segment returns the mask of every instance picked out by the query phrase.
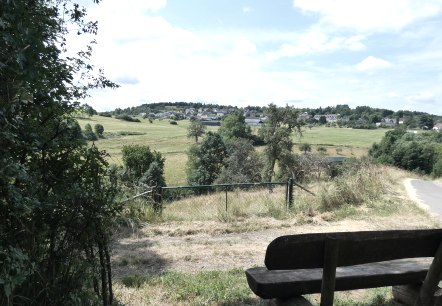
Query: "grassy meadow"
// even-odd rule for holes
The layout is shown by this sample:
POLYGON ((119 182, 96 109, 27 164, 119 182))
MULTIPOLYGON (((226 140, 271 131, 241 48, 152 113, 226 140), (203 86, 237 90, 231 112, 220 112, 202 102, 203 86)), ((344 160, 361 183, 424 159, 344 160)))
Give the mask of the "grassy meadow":
MULTIPOLYGON (((238 305, 265 305, 266 303, 254 295, 248 287, 243 270, 253 266, 262 266, 266 247, 271 240, 282 235, 310 232, 422 228, 438 227, 439 223, 407 198, 401 182, 411 173, 382 166, 361 164, 359 168, 353 168, 350 174, 334 180, 321 180, 309 182, 306 186, 314 195, 295 188, 295 204, 290 210, 285 204, 285 187, 275 187, 271 193, 267 190, 229 191, 227 211, 225 204, 226 197, 223 192, 181 199, 165 204, 161 215, 156 214, 142 199, 127 202, 114 237, 112 260, 115 295, 118 302, 128 305, 215 305, 223 306, 238 305)), ((156 120, 151 123, 145 118, 140 123, 124 121, 112 118, 94 116, 78 119, 82 129, 88 122, 93 128, 98 122, 104 126, 104 138, 95 142, 96 146, 107 151, 110 155, 109 162, 122 165, 121 150, 124 144, 148 145, 152 150, 160 151, 166 159, 165 168, 166 181, 169 186, 186 184, 185 167, 187 159, 186 152, 195 140, 187 138, 188 121, 178 121, 178 125, 171 125, 168 120, 156 120)), ((309 143, 315 153, 318 147, 324 147, 328 156, 364 156, 372 144, 380 141, 387 130, 356 130, 343 128, 314 127, 303 131, 302 136, 294 135, 294 152, 299 152, 298 143, 309 143)), ((394 305, 389 287, 336 293, 335 305, 388 306, 394 305)), ((319 305, 319 295, 311 295, 307 297, 315 305, 319 305)), ((208 127, 208 131, 216 131, 218 127, 208 127)))
MULTIPOLYGON (((194 139, 187 138, 187 128, 189 124, 188 120, 178 121, 178 125, 171 125, 168 120, 155 120, 151 123, 146 119, 139 118, 142 122, 129 122, 112 118, 97 116, 89 118, 77 118, 82 128, 88 123, 93 127, 98 123, 103 125, 105 138, 99 140, 95 143, 99 148, 107 151, 110 155, 109 161, 115 164, 122 165, 121 152, 123 145, 147 145, 153 150, 160 151, 166 159, 165 168, 166 183, 170 186, 186 184, 185 166, 187 159, 186 153, 190 146, 194 143, 194 139)), ((315 127, 311 129, 306 128, 301 135, 294 135, 293 139, 295 143, 294 151, 299 153, 298 144, 303 143, 311 143, 313 153, 319 146, 326 147, 326 155, 359 156, 364 156, 374 142, 379 142, 387 130, 386 129, 364 130, 341 128, 315 127)), ((219 127, 207 127, 207 131, 216 131, 219 127)), ((255 127, 254 132, 258 131, 255 127)))
MULTIPOLYGON (((271 194, 266 190, 237 191, 229 193, 229 206, 226 212, 223 194, 212 194, 178 200, 166 205, 161 216, 146 221, 146 225, 138 228, 126 228, 119 232, 113 249, 112 264, 115 277, 115 293, 118 301, 128 306, 143 305, 195 305, 238 306, 267 305, 264 301, 255 296, 248 287, 244 270, 254 266, 263 266, 266 247, 270 241, 279 236, 298 233, 427 228, 439 228, 439 222, 404 196, 403 180, 410 176, 408 172, 377 165, 364 165, 354 173, 332 181, 318 181, 309 183, 306 187, 315 192, 315 197, 296 188, 294 206, 289 210, 283 204, 283 187, 275 188, 271 194)), ((390 287, 383 288, 337 292, 334 305, 345 306, 394 306, 390 287)), ((147 208, 134 200, 126 209, 143 209, 153 217, 147 208)), ((319 305, 320 296, 316 294, 307 296, 314 306, 319 305)))

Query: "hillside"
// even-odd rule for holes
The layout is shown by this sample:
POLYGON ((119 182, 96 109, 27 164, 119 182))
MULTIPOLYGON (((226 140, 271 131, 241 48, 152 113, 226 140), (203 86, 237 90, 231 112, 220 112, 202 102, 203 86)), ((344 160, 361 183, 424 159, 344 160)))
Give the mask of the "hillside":
MULTIPOLYGON (((194 141, 186 137, 189 120, 179 120, 177 125, 171 125, 168 120, 154 120, 151 124, 148 119, 139 118, 141 122, 130 122, 102 116, 95 116, 88 118, 77 118, 82 128, 88 123, 92 125, 103 124, 105 138, 95 142, 98 148, 106 150, 110 155, 110 162, 115 164, 122 165, 121 152, 123 145, 135 144, 142 145, 147 145, 154 150, 160 151, 166 159, 165 168, 166 181, 168 185, 181 185, 186 183, 185 172, 185 166, 187 159, 187 151, 194 141)), ((325 146, 328 155, 359 156, 365 155, 372 144, 381 140, 387 129, 368 130, 344 128, 333 128, 318 126, 310 129, 306 128, 303 132, 301 137, 297 135, 293 136, 295 143, 309 143, 313 145, 313 152, 319 146, 325 146)), ((208 127, 208 131, 216 131, 219 127, 208 127)), ((299 152, 298 146, 295 145, 294 150, 299 152)))

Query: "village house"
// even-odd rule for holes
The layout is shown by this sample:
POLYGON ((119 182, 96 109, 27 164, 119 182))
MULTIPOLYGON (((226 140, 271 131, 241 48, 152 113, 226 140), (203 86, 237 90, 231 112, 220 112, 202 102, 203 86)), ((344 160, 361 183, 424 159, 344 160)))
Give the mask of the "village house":
POLYGON ((265 122, 260 118, 245 118, 245 123, 250 126, 260 126, 265 122))
POLYGON ((391 127, 393 127, 397 125, 397 119, 395 118, 383 118, 380 123, 376 123, 376 126, 391 127))
POLYGON ((442 123, 437 123, 433 126, 433 130, 439 132, 442 130, 442 123))
POLYGON ((298 120, 303 121, 304 121, 311 118, 311 116, 308 112, 304 112, 300 114, 299 113, 298 120))
POLYGON ((324 116, 326 118, 326 122, 329 123, 333 123, 338 121, 338 115, 336 114, 328 114, 324 115, 316 115, 315 114, 314 119, 319 121, 322 116, 324 116))

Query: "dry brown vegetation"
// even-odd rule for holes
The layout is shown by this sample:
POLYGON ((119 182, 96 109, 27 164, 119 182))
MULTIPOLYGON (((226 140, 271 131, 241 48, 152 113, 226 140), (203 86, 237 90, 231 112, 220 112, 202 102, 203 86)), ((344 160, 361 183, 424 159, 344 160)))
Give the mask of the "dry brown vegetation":
MULTIPOLYGON (((228 281, 241 287, 243 297, 235 302, 244 305, 259 305, 260 301, 248 292, 242 270, 250 267, 262 265, 266 248, 270 241, 281 235, 312 232, 351 231, 385 229, 431 228, 439 226, 439 222, 408 198, 403 183, 408 173, 386 167, 370 166, 361 169, 346 179, 312 183, 307 186, 316 193, 316 197, 297 189, 295 195, 295 204, 293 209, 287 210, 284 205, 284 194, 276 190, 270 195, 267 190, 230 193, 229 208, 225 213, 225 194, 215 194, 186 199, 169 204, 164 210, 162 219, 155 219, 139 228, 121 227, 116 236, 113 258, 113 270, 118 280, 116 290, 120 300, 130 305, 184 305, 189 304, 200 305, 222 305, 216 297, 202 303, 197 294, 186 303, 175 297, 169 297, 172 284, 166 285, 169 273, 180 273, 188 277, 196 277, 203 271, 225 271, 226 275, 234 274, 233 279, 228 281), (137 286, 123 286, 121 280, 135 275, 142 276, 143 281, 137 286), (354 198, 353 202, 345 201, 354 198)), ((348 297, 355 300, 369 293, 357 292, 340 294, 344 300, 348 297)), ((216 292, 223 289, 212 289, 216 292)))

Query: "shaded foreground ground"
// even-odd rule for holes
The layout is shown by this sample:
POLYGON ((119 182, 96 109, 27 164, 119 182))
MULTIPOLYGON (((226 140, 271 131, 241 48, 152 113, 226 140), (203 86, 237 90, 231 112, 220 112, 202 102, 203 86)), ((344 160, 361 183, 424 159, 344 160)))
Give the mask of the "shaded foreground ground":
MULTIPOLYGON (((239 219, 230 222, 212 221, 178 221, 146 225, 138 230, 123 229, 119 232, 114 246, 113 263, 113 270, 116 277, 116 291, 119 300, 128 305, 261 305, 261 301, 248 292, 243 270, 255 266, 262 266, 266 248, 270 241, 281 235, 315 232, 352 231, 392 229, 406 229, 439 227, 439 221, 404 197, 399 197, 403 203, 403 208, 389 216, 378 216, 362 212, 357 216, 338 221, 330 221, 330 216, 326 214, 318 214, 301 220, 296 218, 279 220, 270 217, 262 218, 255 217, 239 219), (174 273, 171 278, 178 280, 182 275, 186 278, 198 277, 204 271, 224 271, 228 274, 203 274, 210 279, 232 274, 232 279, 227 278, 228 287, 240 287, 238 297, 232 297, 227 293, 223 296, 217 296, 224 290, 230 290, 216 282, 212 290, 217 297, 212 298, 211 292, 206 299, 198 297, 206 294, 196 285, 176 285, 173 280, 169 280, 168 275, 174 273), (178 296, 171 297, 171 293, 183 287, 187 289, 178 296), (133 286, 133 278, 141 280, 133 286), (127 279, 132 279, 132 286, 127 283, 127 279), (165 277, 155 278, 165 274, 165 277)), ((387 302, 365 302, 372 293, 369 289, 338 294, 338 305, 390 305, 388 288, 374 292, 387 302)), ((202 280, 210 287, 211 280, 202 280)))

